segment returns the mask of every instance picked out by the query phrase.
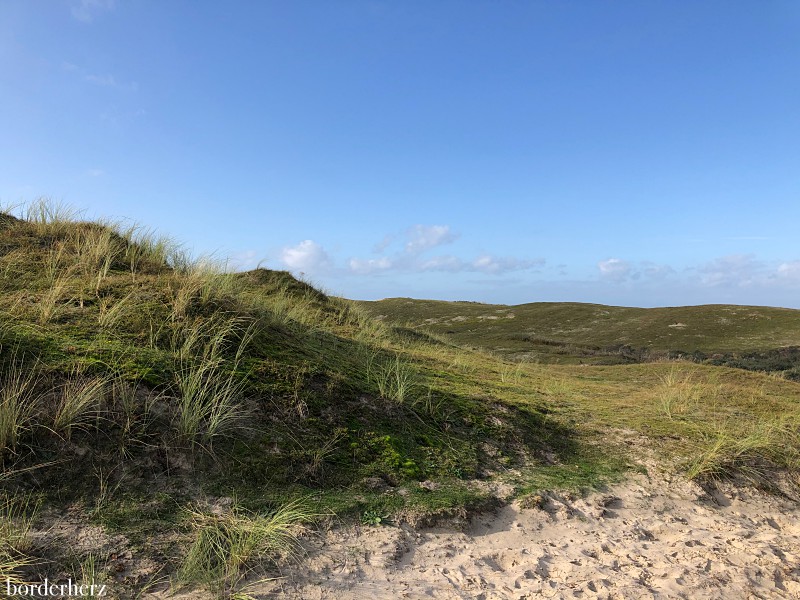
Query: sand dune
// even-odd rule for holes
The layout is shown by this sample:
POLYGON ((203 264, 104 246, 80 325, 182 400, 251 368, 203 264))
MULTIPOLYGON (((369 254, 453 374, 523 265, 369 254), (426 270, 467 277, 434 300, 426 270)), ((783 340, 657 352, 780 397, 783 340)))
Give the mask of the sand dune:
POLYGON ((512 502, 493 514, 478 515, 459 529, 441 527, 417 531, 408 526, 350 527, 308 539, 304 562, 286 566, 275 581, 250 587, 248 592, 261 598, 348 599, 440 598, 448 599, 619 598, 800 598, 800 505, 792 498, 766 494, 755 489, 727 486, 708 492, 696 484, 650 469, 648 475, 639 474, 604 491, 578 500, 556 492, 540 496, 529 509, 512 502))

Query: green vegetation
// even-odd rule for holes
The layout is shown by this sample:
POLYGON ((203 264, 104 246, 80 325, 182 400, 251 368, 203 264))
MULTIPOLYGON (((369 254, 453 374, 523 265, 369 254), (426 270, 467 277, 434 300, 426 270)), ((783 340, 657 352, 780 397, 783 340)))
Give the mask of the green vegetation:
POLYGON ((800 365, 800 311, 790 309, 728 305, 712 305, 645 309, 574 303, 533 303, 513 306, 395 298, 372 302, 360 302, 374 316, 447 337, 458 344, 497 352, 512 359, 567 364, 622 364, 668 358, 683 358, 758 370, 786 370, 800 365))
MULTIPOLYGON (((9 499, 0 528, 0 573, 28 581, 69 576, 113 583, 117 594, 134 596, 152 585, 199 586, 220 597, 244 597, 248 576, 291 555, 301 530, 335 518, 368 524, 425 523, 494 505, 491 485, 505 481, 520 496, 551 488, 586 490, 619 478, 635 459, 628 442, 639 435, 656 458, 700 480, 743 475, 764 484, 777 469, 797 474, 800 424, 798 384, 781 378, 708 364, 619 360, 634 364, 577 366, 587 355, 607 359, 613 352, 588 351, 591 344, 630 344, 656 353, 668 347, 652 341, 663 317, 693 323, 689 318, 620 309, 642 328, 635 336, 624 333, 621 317, 591 325, 572 323, 579 313, 617 308, 551 305, 535 324, 525 324, 522 307, 491 308, 505 320, 481 318, 482 305, 404 301, 364 304, 330 296, 284 272, 261 269, 235 274, 214 261, 189 258, 179 244, 137 226, 82 221, 66 207, 41 201, 25 208, 19 217, 0 212, 0 458, 4 462, 0 490, 9 499), (22 543, 31 531, 48 531, 53 519, 68 513, 72 523, 124 539, 125 551, 76 547, 52 535, 36 545, 22 543), (538 354, 523 337, 536 331, 539 347, 556 349, 538 354), (41 498, 43 510, 18 504, 19 498, 41 498), (134 576, 135 565, 159 565, 134 576)), ((716 332, 699 347, 703 352, 767 351, 766 337, 790 341, 799 328, 793 311, 735 307, 760 325, 716 332)), ((732 318, 734 308, 697 307, 693 309, 732 318)))

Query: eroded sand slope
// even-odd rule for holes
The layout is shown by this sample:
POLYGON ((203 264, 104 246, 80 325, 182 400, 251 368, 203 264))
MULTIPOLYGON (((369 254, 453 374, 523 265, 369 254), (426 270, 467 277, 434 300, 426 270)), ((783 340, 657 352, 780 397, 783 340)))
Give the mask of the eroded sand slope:
POLYGON ((409 527, 351 527, 307 539, 307 557, 302 563, 286 565, 276 581, 254 585, 247 590, 256 597, 319 599, 471 598, 492 599, 576 598, 800 598, 800 508, 796 501, 746 488, 723 487, 711 495, 694 483, 650 469, 650 475, 635 474, 626 482, 579 500, 555 493, 540 497, 531 509, 509 504, 494 514, 478 515, 461 530, 442 528, 415 531, 409 527))

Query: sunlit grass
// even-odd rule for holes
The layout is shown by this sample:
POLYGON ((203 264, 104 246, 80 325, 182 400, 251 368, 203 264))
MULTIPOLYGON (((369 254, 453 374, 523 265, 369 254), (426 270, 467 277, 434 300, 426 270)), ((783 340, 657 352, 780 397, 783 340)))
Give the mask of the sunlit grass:
POLYGON ((317 516, 305 506, 303 501, 297 500, 286 504, 269 514, 260 515, 248 512, 235 505, 229 508, 213 512, 206 510, 194 509, 187 512, 187 519, 194 538, 178 573, 178 583, 185 585, 190 584, 203 586, 217 593, 234 592, 237 585, 248 572, 266 560, 282 556, 298 556, 300 550, 298 536, 303 530, 303 526, 317 516))

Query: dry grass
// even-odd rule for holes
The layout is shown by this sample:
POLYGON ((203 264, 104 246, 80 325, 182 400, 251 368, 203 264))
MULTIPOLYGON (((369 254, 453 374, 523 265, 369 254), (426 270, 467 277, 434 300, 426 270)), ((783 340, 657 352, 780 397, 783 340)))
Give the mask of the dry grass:
POLYGON ((6 581, 16 585, 25 583, 21 570, 35 562, 29 555, 31 548, 30 533, 39 505, 27 496, 13 496, 3 495, 0 499, 0 579, 4 585, 6 581))
POLYGON ((84 429, 99 417, 99 411, 112 379, 108 376, 94 377, 86 377, 77 369, 60 387, 60 392, 52 419, 52 427, 55 432, 69 439, 75 429, 84 429))
POLYGON ((179 584, 200 585, 218 593, 235 593, 235 587, 248 572, 267 560, 281 556, 298 556, 300 549, 297 536, 304 530, 303 525, 317 516, 306 508, 303 501, 298 500, 286 504, 271 514, 261 515, 250 513, 234 505, 229 509, 213 512, 206 510, 194 509, 187 512, 188 523, 193 533, 193 540, 178 574, 179 584))
POLYGON ((0 455, 14 450, 22 437, 29 431, 35 415, 38 409, 38 397, 35 390, 41 378, 36 367, 25 367, 21 357, 14 351, 3 369, 2 386, 0 390, 0 455))

